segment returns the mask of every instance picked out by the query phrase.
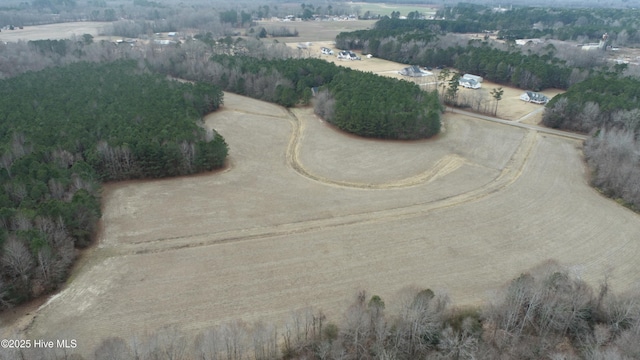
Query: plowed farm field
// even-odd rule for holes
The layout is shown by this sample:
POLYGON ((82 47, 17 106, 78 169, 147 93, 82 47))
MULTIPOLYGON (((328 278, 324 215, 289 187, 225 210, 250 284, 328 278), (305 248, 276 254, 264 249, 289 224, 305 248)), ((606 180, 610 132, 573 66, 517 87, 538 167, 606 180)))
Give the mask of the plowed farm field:
MULTIPOLYGON (((231 321, 283 323, 294 310, 309 307, 320 309, 336 324, 356 292, 363 290, 381 296, 391 307, 398 293, 407 287, 426 288, 449 295, 455 305, 473 305, 489 300, 493 291, 526 270, 553 258, 593 285, 608 276, 610 285, 619 292, 639 285, 640 275, 640 216, 602 196, 589 186, 580 141, 528 128, 486 121, 463 114, 447 112, 443 118, 443 133, 435 139, 408 142, 380 141, 353 137, 331 127, 306 108, 289 109, 227 93, 223 109, 206 117, 206 125, 223 134, 231 149, 225 170, 190 177, 109 184, 104 187, 102 229, 97 245, 84 255, 65 288, 29 315, 7 325, 28 339, 77 339, 79 352, 89 355, 101 340, 114 335, 128 339, 172 325, 190 334, 231 321)), ((499 107, 515 121, 539 109, 529 104, 504 101, 499 107)), ((399 65, 374 59, 380 66, 393 71, 399 65)))

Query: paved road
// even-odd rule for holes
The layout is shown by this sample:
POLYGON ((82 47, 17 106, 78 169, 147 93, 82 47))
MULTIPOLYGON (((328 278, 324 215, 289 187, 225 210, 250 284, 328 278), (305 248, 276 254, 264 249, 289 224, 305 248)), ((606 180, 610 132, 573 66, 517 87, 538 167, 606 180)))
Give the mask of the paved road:
POLYGON ((505 120, 494 117, 478 114, 471 112, 453 108, 447 107, 447 111, 479 119, 498 123, 532 130, 537 131, 542 133, 546 133, 554 135, 583 141, 587 139, 587 135, 580 134, 554 129, 544 127, 536 125, 522 123, 515 121, 509 120, 505 120))

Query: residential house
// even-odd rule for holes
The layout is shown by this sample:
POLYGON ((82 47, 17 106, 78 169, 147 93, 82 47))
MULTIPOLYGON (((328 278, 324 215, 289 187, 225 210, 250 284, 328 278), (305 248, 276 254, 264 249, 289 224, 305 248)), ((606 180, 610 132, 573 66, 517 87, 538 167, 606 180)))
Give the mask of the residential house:
POLYGON ((550 100, 545 95, 535 92, 527 91, 520 96, 520 99, 527 102, 530 102, 538 104, 545 104, 550 100))
POLYGON ((420 67, 415 65, 404 68, 398 72, 402 75, 404 76, 415 77, 420 77, 424 76, 433 75, 433 73, 420 69, 420 67))
POLYGON ((477 81, 474 79, 461 77, 458 81, 459 85, 466 88, 473 89, 477 89, 481 88, 481 84, 477 81))

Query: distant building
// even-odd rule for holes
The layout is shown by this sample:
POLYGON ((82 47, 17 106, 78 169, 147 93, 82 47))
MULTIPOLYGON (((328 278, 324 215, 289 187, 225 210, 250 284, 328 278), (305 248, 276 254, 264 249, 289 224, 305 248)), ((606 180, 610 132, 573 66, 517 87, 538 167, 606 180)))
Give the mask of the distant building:
POLYGON ((543 40, 539 39, 535 38, 537 39, 516 39, 515 41, 516 45, 525 46, 523 45, 534 44, 538 44, 543 42, 543 40))
POLYGON ((470 74, 465 74, 461 77, 464 79, 470 79, 474 80, 479 83, 481 83, 483 82, 483 78, 481 76, 470 74))
POLYGON ((361 60, 361 58, 354 53, 350 51, 340 51, 337 56, 338 59, 351 60, 361 60))
POLYGON ((538 104, 544 104, 548 103, 549 99, 545 95, 535 92, 527 91, 520 96, 520 99, 527 102, 530 102, 538 104))
POLYGON ((461 77, 458 81, 459 85, 466 88, 473 89, 477 89, 481 88, 481 84, 477 81, 474 79, 461 77))
POLYGON ((169 45, 177 43, 174 41, 162 39, 156 39, 152 41, 155 43, 153 44, 162 45, 169 45))
POLYGON ((414 65, 405 68, 399 71, 399 75, 400 74, 404 76, 415 77, 419 77, 433 75, 433 73, 420 69, 419 66, 414 65))

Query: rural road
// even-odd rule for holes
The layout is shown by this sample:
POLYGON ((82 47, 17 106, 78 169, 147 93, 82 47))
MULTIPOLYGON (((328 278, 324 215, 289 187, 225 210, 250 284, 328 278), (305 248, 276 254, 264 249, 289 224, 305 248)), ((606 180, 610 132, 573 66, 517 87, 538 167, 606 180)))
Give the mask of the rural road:
MULTIPOLYGON (((517 121, 505 120, 494 117, 479 114, 471 112, 453 108, 447 107, 447 110, 451 112, 471 117, 479 119, 512 126, 518 127, 535 131, 554 135, 584 141, 589 136, 560 130, 548 128, 536 125, 522 123, 517 121)), ((540 109, 535 111, 541 111, 540 109)))

